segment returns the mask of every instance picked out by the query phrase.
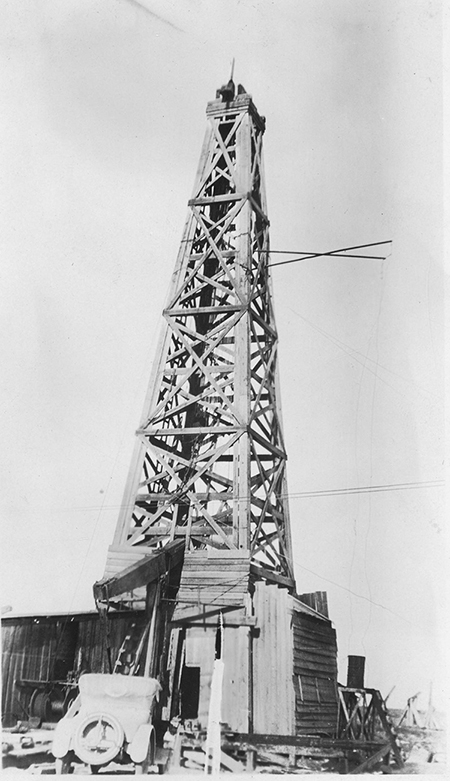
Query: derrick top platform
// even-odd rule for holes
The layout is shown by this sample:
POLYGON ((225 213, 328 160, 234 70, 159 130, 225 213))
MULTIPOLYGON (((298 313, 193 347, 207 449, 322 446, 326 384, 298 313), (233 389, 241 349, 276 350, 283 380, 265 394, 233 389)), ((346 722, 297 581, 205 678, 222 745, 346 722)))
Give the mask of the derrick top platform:
POLYGON ((248 111, 252 117, 259 130, 264 134, 266 123, 265 117, 260 115, 254 103, 250 94, 246 92, 245 88, 242 84, 238 84, 237 91, 232 78, 228 83, 217 90, 215 100, 208 102, 206 111, 207 117, 215 117, 232 112, 241 112, 248 111))

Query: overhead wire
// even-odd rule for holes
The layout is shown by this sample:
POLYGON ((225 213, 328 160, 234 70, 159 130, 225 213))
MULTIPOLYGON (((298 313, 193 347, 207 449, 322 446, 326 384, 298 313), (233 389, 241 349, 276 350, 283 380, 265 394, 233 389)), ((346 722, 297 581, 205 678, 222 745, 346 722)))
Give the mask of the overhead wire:
POLYGON ((408 623, 412 623, 409 620, 382 604, 374 601, 370 598, 353 591, 353 590, 339 583, 316 572, 294 560, 294 564, 300 568, 310 573, 315 575, 321 579, 336 586, 337 587, 346 591, 357 598, 364 600, 375 606, 379 607, 387 611, 408 623))
POLYGON ((370 256, 354 254, 346 254, 342 255, 339 253, 346 253, 360 249, 371 247, 379 246, 392 243, 392 239, 387 241, 373 242, 366 244, 349 247, 345 247, 334 250, 321 253, 306 253, 301 251, 295 252, 280 250, 270 251, 270 254, 299 254, 304 256, 274 263, 269 263, 266 267, 271 267, 280 266, 315 258, 324 257, 343 257, 359 259, 361 258, 368 259, 378 260, 382 261, 386 260, 387 256, 370 256))
POLYGON ((426 389, 404 376, 390 369, 352 347, 336 337, 332 335, 306 318, 291 307, 289 307, 290 311, 306 323, 312 328, 346 354, 365 369, 375 376, 394 391, 400 393, 396 388, 381 377, 370 367, 366 365, 368 361, 392 375, 417 388, 418 390, 439 400, 443 399, 440 395, 426 389), (356 356, 359 356, 365 360, 359 360, 356 356))
MULTIPOLYGON (((400 490, 411 490, 423 488, 435 488, 445 486, 445 480, 430 480, 428 481, 420 481, 401 483, 382 484, 373 486, 361 486, 332 489, 322 489, 314 491, 292 492, 288 492, 279 494, 279 499, 292 498, 290 499, 340 495, 349 495, 361 493, 378 492, 400 490)), ((39 509, 46 509, 47 511, 76 510, 85 511, 103 509, 113 509, 125 506, 123 503, 115 504, 64 506, 47 507, 43 506, 39 509)), ((247 501, 249 497, 246 496, 231 500, 237 502, 247 501)), ((183 506, 189 504, 189 502, 175 502, 183 506)), ((127 505, 132 508, 135 503, 127 505)))
MULTIPOLYGON (((320 579, 332 584, 346 591, 356 597, 364 600, 393 614, 408 623, 412 623, 409 620, 382 604, 374 601, 370 598, 360 594, 337 582, 320 574, 313 570, 305 566, 295 559, 292 559, 292 563, 302 569, 320 578, 320 579)), ((288 561, 287 557, 279 551, 278 553, 279 557, 288 561)))
MULTIPOLYGON (((394 611, 384 605, 356 592, 341 584, 316 572, 294 560, 293 563, 300 568, 348 592, 357 598, 362 599, 395 615, 410 624, 409 620, 398 614, 394 611)), ((246 572, 239 580, 228 581, 232 585, 225 589, 210 602, 202 602, 200 606, 223 607, 227 607, 227 605, 221 605, 216 602, 248 576, 246 572)), ((176 598, 172 599, 165 597, 163 601, 170 602, 180 603, 188 605, 197 606, 200 602, 192 600, 180 600, 176 598)), ((280 552, 279 554, 281 558, 285 558, 280 552)), ((223 581, 221 585, 225 585, 227 581, 223 581)))
POLYGON ((365 493, 372 493, 399 490, 410 490, 422 488, 428 488, 444 486, 445 480, 435 480, 433 481, 421 481, 406 483, 390 484, 371 486, 351 487, 342 489, 327 489, 315 491, 311 491, 292 493, 286 494, 291 498, 311 497, 360 494, 365 493))

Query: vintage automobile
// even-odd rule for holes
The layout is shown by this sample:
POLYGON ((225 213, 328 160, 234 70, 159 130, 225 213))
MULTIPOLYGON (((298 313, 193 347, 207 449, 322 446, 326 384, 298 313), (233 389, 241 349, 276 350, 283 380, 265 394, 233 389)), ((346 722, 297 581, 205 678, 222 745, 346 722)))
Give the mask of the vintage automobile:
POLYGON ((161 688, 159 682, 152 678, 114 674, 83 674, 79 681, 79 695, 70 707, 67 713, 57 724, 51 750, 56 760, 56 774, 66 774, 72 772, 72 764, 77 761, 89 765, 92 773, 98 773, 99 769, 113 761, 122 764, 134 763, 136 774, 146 773, 155 760, 155 731, 152 722, 152 710, 161 688))

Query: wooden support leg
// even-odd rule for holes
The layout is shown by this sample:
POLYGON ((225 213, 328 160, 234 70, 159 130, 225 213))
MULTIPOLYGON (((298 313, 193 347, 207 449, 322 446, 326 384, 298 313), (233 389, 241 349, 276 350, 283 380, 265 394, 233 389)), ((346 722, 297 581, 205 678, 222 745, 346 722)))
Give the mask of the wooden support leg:
POLYGON ((288 758, 289 765, 289 769, 294 769, 296 766, 296 751, 294 746, 290 751, 289 754, 289 760, 288 758))
POLYGON ((175 737, 172 753, 169 764, 168 772, 174 774, 178 773, 180 768, 181 755, 182 745, 182 735, 179 729, 175 737))
POLYGON ((381 748, 381 749, 361 763, 358 767, 352 770, 350 774, 358 774, 363 773, 370 770, 375 764, 384 758, 386 754, 390 752, 390 744, 387 744, 381 748))
POLYGON ((256 760, 257 754, 256 750, 252 749, 248 749, 246 753, 246 772, 253 773, 256 767, 256 760))

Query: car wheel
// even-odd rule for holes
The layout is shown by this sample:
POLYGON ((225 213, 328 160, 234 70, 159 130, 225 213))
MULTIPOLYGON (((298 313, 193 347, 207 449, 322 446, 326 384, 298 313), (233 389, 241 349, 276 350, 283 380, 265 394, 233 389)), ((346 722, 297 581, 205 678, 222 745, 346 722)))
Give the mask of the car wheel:
POLYGON ((73 748, 75 753, 85 764, 99 766, 107 764, 115 758, 122 747, 124 739, 124 731, 116 718, 109 714, 98 713, 87 716, 78 726, 73 739, 73 748))

